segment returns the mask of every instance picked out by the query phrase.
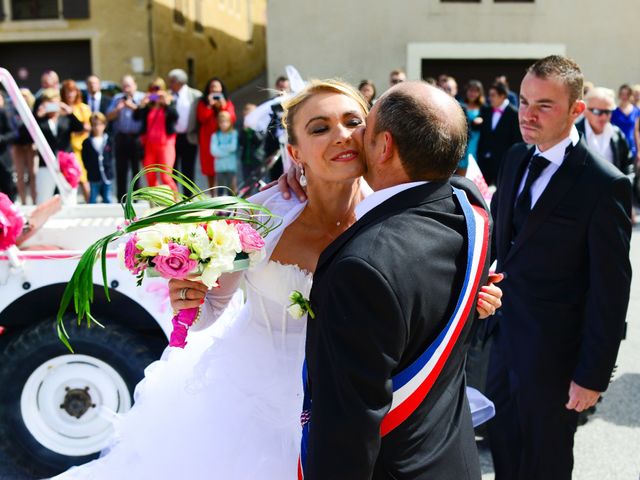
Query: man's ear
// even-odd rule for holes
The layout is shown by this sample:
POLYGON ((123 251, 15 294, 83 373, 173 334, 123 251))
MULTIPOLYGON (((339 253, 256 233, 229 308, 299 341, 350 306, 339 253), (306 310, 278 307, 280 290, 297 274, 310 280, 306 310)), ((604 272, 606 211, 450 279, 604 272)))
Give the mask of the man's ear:
POLYGON ((383 163, 391 159, 393 156, 395 148, 395 143, 392 136, 390 132, 386 131, 383 131, 381 137, 382 144, 381 157, 380 159, 383 163))
POLYGON ((586 109, 586 103, 582 100, 576 100, 572 108, 572 112, 571 112, 576 118, 582 114, 586 109))

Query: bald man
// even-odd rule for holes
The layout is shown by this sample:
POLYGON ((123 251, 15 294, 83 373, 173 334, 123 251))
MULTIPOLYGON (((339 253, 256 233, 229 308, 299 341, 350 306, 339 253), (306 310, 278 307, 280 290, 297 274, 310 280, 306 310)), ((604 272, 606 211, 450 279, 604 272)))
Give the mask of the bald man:
MULTIPOLYGON (((443 91, 421 82, 404 82, 389 89, 372 108, 362 140, 366 156, 366 180, 375 192, 356 206, 357 222, 323 251, 315 271, 310 300, 317 316, 307 326, 304 428, 301 469, 305 479, 480 479, 480 471, 470 413, 465 394, 463 365, 473 318, 466 313, 457 318, 458 299, 467 298, 463 304, 474 311, 477 289, 465 274, 468 263, 486 254, 486 244, 469 239, 469 231, 487 232, 488 217, 479 192, 470 182, 459 180, 466 192, 454 189, 449 181, 465 149, 467 134, 466 118, 457 102, 443 91), (482 216, 472 228, 473 215, 469 208, 482 216), (430 370, 430 364, 441 366, 430 370)), ((488 267, 479 259, 476 278, 483 284, 488 267)))

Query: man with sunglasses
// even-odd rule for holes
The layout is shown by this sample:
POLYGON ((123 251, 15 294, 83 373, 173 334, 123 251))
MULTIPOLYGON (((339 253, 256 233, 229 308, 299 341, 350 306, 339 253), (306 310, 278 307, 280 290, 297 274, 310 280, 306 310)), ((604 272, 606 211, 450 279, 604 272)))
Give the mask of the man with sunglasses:
POLYGON ((600 86, 589 90, 585 98, 586 107, 585 118, 579 121, 576 125, 577 130, 585 139, 588 146, 618 168, 623 174, 628 175, 633 172, 633 157, 623 132, 616 126, 611 123, 612 112, 615 108, 615 93, 611 90, 600 86))

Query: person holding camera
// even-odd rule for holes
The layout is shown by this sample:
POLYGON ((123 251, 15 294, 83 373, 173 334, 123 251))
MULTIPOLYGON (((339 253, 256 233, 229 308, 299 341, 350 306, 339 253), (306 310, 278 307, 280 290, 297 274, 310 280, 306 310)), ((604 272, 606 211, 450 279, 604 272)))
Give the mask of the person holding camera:
MULTIPOLYGON (((41 102, 36 111, 36 117, 40 128, 45 138, 56 156, 59 151, 72 152, 71 137, 72 132, 85 132, 85 125, 72 113, 72 107, 62 102, 59 91, 52 88, 44 89, 40 97, 41 102)), ((36 199, 34 203, 38 204, 53 196, 56 186, 55 180, 46 166, 44 160, 40 157, 40 167, 36 174, 36 199)))
POLYGON ((228 97, 226 88, 221 79, 217 77, 213 77, 207 83, 203 91, 203 95, 198 102, 196 113, 197 121, 200 126, 199 131, 199 145, 201 169, 203 174, 207 177, 209 188, 213 188, 216 184, 215 160, 210 150, 211 140, 212 135, 219 130, 218 121, 218 114, 222 111, 228 112, 231 118, 232 126, 236 120, 235 106, 228 97))
POLYGON ((114 96, 106 116, 113 134, 116 169, 116 190, 119 200, 127 193, 129 170, 132 178, 140 171, 140 160, 142 156, 142 149, 139 136, 142 123, 134 118, 134 114, 145 95, 137 89, 137 85, 132 75, 125 75, 121 80, 122 92, 114 96))
POLYGON ((158 77, 150 84, 148 92, 142 100, 138 109, 134 113, 134 118, 141 121, 141 140, 144 148, 143 167, 154 165, 166 167, 166 171, 158 172, 154 171, 146 173, 146 179, 149 186, 158 186, 158 174, 160 175, 160 183, 169 187, 174 191, 178 192, 177 185, 169 173, 175 163, 175 152, 176 132, 175 128, 178 117, 177 111, 174 105, 173 97, 166 91, 166 85, 163 79, 158 77))

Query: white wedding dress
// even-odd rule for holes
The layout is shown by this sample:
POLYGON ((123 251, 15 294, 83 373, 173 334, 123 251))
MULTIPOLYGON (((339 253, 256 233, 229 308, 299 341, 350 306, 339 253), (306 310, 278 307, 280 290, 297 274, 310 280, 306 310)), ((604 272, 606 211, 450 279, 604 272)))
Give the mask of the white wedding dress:
POLYGON ((313 275, 294 265, 279 264, 269 258, 283 231, 303 211, 304 205, 295 200, 285 200, 272 189, 255 196, 252 200, 263 204, 282 219, 280 226, 266 237, 266 258, 253 269, 244 272, 246 303, 238 308, 237 295, 215 292, 207 297, 199 323, 206 325, 217 319, 213 326, 195 336, 201 338, 189 342, 184 350, 168 348, 160 361, 154 362, 145 371, 145 377, 136 388, 134 407, 117 421, 114 445, 98 459, 58 475, 55 480, 85 479, 90 480, 165 479, 283 480, 295 478, 301 431, 300 414, 302 407, 302 365, 304 357, 306 320, 292 318, 287 311, 291 290, 299 290, 308 298, 313 275), (232 295, 235 301, 221 314, 232 295))

